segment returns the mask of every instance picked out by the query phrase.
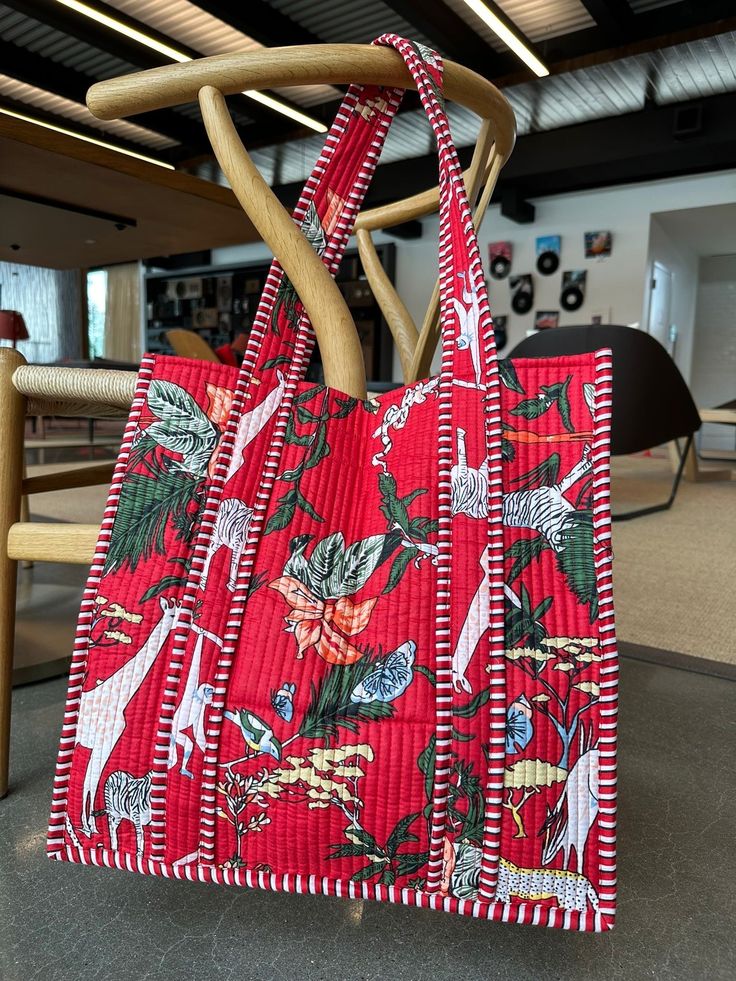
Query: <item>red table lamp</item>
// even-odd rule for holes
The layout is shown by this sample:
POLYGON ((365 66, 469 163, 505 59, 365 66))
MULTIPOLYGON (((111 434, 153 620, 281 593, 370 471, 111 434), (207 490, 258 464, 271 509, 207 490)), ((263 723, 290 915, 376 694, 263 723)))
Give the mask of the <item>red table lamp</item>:
POLYGON ((0 310, 0 339, 7 340, 12 340, 14 349, 18 340, 27 340, 29 336, 23 316, 18 311, 4 310, 0 310))

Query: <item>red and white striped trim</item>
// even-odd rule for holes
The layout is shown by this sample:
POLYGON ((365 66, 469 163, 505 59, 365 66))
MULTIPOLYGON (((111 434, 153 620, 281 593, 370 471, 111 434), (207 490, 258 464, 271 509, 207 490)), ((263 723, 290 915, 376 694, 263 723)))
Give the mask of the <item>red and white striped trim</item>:
POLYGON ((94 616, 95 601, 107 556, 124 475, 152 375, 154 360, 146 356, 141 364, 130 414, 125 429, 108 496, 93 560, 84 590, 76 632, 52 797, 51 812, 47 840, 47 850, 53 857, 65 844, 65 817, 67 813, 69 780, 75 743, 79 708, 83 683, 87 668, 89 636, 94 616))
MULTIPOLYGON (((152 804, 151 848, 154 858, 165 856, 166 793, 168 748, 194 603, 198 600, 197 589, 232 453, 238 421, 246 399, 255 397, 261 380, 256 362, 264 349, 278 288, 284 274, 277 262, 272 263, 234 395, 231 412, 221 444, 202 520, 201 532, 195 544, 192 568, 182 605, 181 630, 177 630, 164 703, 161 708, 154 761, 152 804)), ((257 548, 284 444, 284 436, 297 384, 306 371, 313 341, 311 326, 303 313, 295 334, 295 345, 269 451, 254 505, 254 512, 233 595, 222 604, 227 613, 221 634, 224 641, 214 676, 215 689, 208 724, 200 799, 199 853, 201 862, 214 862, 214 821, 218 747, 226 695, 257 548)), ((332 273, 336 272, 371 177, 392 116, 398 107, 402 93, 396 89, 390 93, 385 114, 376 114, 369 149, 354 181, 344 209, 322 258, 332 273)), ((316 189, 331 164, 363 89, 353 86, 342 105, 314 171, 303 192, 293 216, 298 223, 303 218, 316 189)), ((205 604, 216 605, 212 584, 205 594, 205 604)), ((238 497, 235 475, 227 491, 238 497)), ((285 335, 280 341, 280 353, 288 353, 285 335)), ((205 619, 204 607, 199 613, 205 619)))
POLYGON ((599 761, 598 866, 599 907, 603 928, 610 929, 614 926, 616 895, 616 730, 618 706, 618 662, 613 601, 610 497, 610 447, 612 388, 612 353, 608 348, 595 352, 595 427, 592 447, 593 471, 593 536, 595 555, 596 584, 599 602, 598 631, 602 657, 599 668, 600 683, 599 714, 599 761))
POLYGON ((129 854, 122 855, 108 850, 66 846, 51 855, 56 859, 168 878, 297 894, 308 894, 386 902, 440 911, 493 921, 558 928, 581 932, 602 932, 611 929, 611 922, 599 913, 564 910, 558 907, 546 907, 533 903, 507 903, 455 899, 438 893, 376 884, 356 883, 349 880, 293 873, 276 874, 248 869, 224 869, 213 865, 183 864, 138 858, 129 854))

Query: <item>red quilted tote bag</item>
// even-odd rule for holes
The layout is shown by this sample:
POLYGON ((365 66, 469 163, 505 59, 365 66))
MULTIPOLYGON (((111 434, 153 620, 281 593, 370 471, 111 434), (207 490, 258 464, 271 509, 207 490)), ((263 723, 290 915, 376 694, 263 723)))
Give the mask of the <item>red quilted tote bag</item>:
MULTIPOLYGON (((55 783, 47 852, 56 859, 224 884, 390 901, 479 917, 584 930, 609 930, 614 918, 616 658, 612 609, 608 477, 611 370, 609 352, 547 360, 497 361, 478 246, 443 104, 441 57, 420 45, 387 34, 376 43, 396 47, 412 72, 440 149, 441 374, 364 402, 303 379, 313 343, 311 327, 279 263, 273 263, 241 370, 179 358, 145 357, 81 611, 55 783)), ((293 216, 332 272, 336 271, 402 91, 354 85, 345 100, 293 216)))

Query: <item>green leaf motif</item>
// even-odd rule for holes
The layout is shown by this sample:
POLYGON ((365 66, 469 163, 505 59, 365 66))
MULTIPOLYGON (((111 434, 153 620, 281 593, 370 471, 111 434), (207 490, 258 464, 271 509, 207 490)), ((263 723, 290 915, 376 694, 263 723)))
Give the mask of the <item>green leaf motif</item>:
POLYGON ((502 382, 507 388, 519 394, 525 394, 525 390, 519 381, 515 367, 511 359, 507 358, 498 360, 499 375, 502 382))
POLYGON ((324 598, 336 598, 353 595, 364 586, 379 564, 382 554, 385 535, 375 535, 355 542, 347 548, 323 584, 324 598))
POLYGON ((397 856, 395 863, 396 871, 396 875, 399 877, 412 874, 418 871, 427 864, 429 857, 428 852, 422 852, 418 853, 405 853, 397 856))
POLYGON ((553 403, 546 398, 535 398, 521 401, 515 408, 510 409, 510 414, 522 416, 529 420, 533 420, 546 413, 553 403))
POLYGON ((299 729, 300 736, 310 739, 323 739, 327 745, 344 729, 356 734, 362 722, 376 722, 392 717, 394 713, 393 705, 387 702, 357 703, 351 701, 350 695, 369 673, 375 669, 377 659, 367 652, 361 659, 351 664, 333 666, 322 678, 316 688, 312 682, 310 701, 299 729))
POLYGON ((365 881, 380 873, 382 873, 386 867, 386 862, 380 861, 382 862, 374 862, 370 864, 363 869, 355 873, 351 878, 352 881, 357 882, 365 881))
POLYGON ((317 543, 308 561, 309 577, 313 588, 322 599, 327 599, 328 596, 324 589, 325 580, 332 574, 345 550, 345 542, 342 533, 338 531, 331 534, 317 543))
POLYGON ((514 477, 514 482, 518 483, 520 491, 527 490, 533 487, 546 486, 552 486, 556 484, 558 480, 560 464, 560 455, 557 453, 552 453, 547 459, 541 462, 531 470, 515 479, 514 477))
POLYGON ((507 580, 509 584, 515 581, 528 565, 545 551, 552 547, 541 534, 531 538, 519 539, 508 548, 505 553, 505 558, 515 560, 509 571, 507 580))
POLYGON ((310 502, 303 495, 295 483, 293 490, 295 491, 297 505, 314 520, 321 523, 324 522, 324 518, 318 514, 310 502))
POLYGON ((264 534, 269 534, 273 532, 282 530, 290 523, 294 516, 296 507, 294 503, 290 500, 286 501, 285 498, 292 495, 287 495, 279 500, 283 502, 280 506, 271 516, 268 521, 264 530, 264 534))
POLYGON ((267 370, 272 369, 281 365, 290 364, 290 359, 285 355, 280 355, 274 358, 268 359, 261 365, 261 370, 267 370))
POLYGON ((470 702, 463 706, 457 706, 452 709, 453 716, 460 718, 471 718, 475 716, 481 707, 487 703, 490 698, 491 693, 489 688, 487 689, 482 689, 470 702))
POLYGON ((358 399, 353 397, 341 398, 336 396, 336 400, 340 408, 337 412, 332 415, 332 418, 337 419, 341 419, 345 418, 356 408, 359 403, 358 399))
POLYGON ((143 603, 167 590, 181 588, 187 583, 187 576, 176 576, 170 575, 164 577, 158 582, 152 585, 141 597, 139 602, 143 603))
MULTIPOLYGON (((148 560, 154 553, 165 554, 164 537, 169 520, 189 529, 190 537, 193 530, 193 522, 185 520, 187 508, 196 498, 201 482, 181 472, 175 473, 161 472, 157 477, 134 473, 127 473, 123 481, 105 565, 105 573, 115 571, 127 563, 133 573, 141 560, 148 560)), ((178 537, 183 540, 190 540, 180 532, 178 537)))
POLYGON ((409 833, 408 829, 415 820, 420 816, 420 811, 406 816, 398 821, 387 841, 385 852, 393 859, 402 843, 413 842, 420 840, 416 835, 409 833))
POLYGON ((148 437, 170 452, 181 454, 184 458, 182 466, 193 474, 202 476, 218 441, 219 431, 191 396, 177 384, 155 378, 150 384, 147 399, 148 407, 160 420, 149 425, 145 433, 148 437))
POLYGON ((411 561, 420 554, 417 548, 403 548, 396 556, 391 566, 387 582, 382 592, 386 594, 390 592, 398 585, 411 561))

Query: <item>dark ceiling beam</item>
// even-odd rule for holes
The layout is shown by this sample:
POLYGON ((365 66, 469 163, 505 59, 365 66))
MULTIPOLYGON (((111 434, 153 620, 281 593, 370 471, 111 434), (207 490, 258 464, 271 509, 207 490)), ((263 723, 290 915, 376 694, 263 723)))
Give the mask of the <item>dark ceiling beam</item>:
POLYGON ((609 40, 610 44, 618 45, 626 42, 635 37, 635 23, 636 18, 632 9, 625 0, 582 0, 583 5, 601 30, 609 40))
MULTIPOLYGON (((450 59, 472 69, 487 78, 516 70, 519 65, 518 59, 509 53, 496 51, 481 38, 462 17, 440 0, 385 0, 387 6, 430 40, 436 48, 450 59)), ((518 35, 518 28, 513 28, 518 35)))
POLYGON ((323 43, 322 39, 273 7, 264 0, 248 0, 237 4, 229 0, 191 0, 196 6, 267 47, 314 44, 323 43))
MULTIPOLYGON (((629 57, 653 52, 664 48, 688 43, 736 30, 736 16, 731 16, 727 19, 709 21, 672 31, 656 34, 617 47, 605 47, 599 28, 592 29, 602 46, 589 48, 588 42, 581 43, 578 34, 590 37, 590 31, 581 31, 560 39, 552 39, 547 43, 551 45, 561 41, 563 47, 556 47, 552 57, 546 59, 546 63, 551 75, 559 75, 568 72, 617 61, 629 57), (568 44, 567 38, 574 39, 574 47, 568 44), (563 52, 569 52, 571 57, 563 57, 563 52)), ((494 83, 502 89, 529 80, 520 73, 516 72, 493 79, 494 83)))
MULTIPOLYGON (((9 109, 32 119, 48 123, 65 129, 72 133, 84 136, 163 161, 172 163, 168 150, 152 148, 145 145, 73 120, 0 94, 0 106, 9 109)), ((54 180, 50 177, 50 186, 54 180)))
MULTIPOLYGON (((520 137, 508 162, 502 172, 494 198, 497 202, 505 189, 516 188, 528 198, 736 167, 736 134, 732 122, 736 112, 736 92, 680 104, 646 108, 641 111, 520 137), (684 140, 675 135, 675 126, 678 110, 702 106, 702 131, 684 140)), ((389 203, 437 183, 437 159, 435 153, 421 157, 379 166, 366 199, 366 206, 371 207, 389 203)), ((302 187, 288 185, 273 189, 284 203, 294 204, 302 187)), ((469 166, 472 148, 463 148, 459 154, 462 166, 469 166)))
MULTIPOLYGON (((95 79, 6 41, 0 40, 0 63, 4 74, 27 84, 57 95, 81 105, 85 104, 86 92, 95 79)), ((205 139, 202 128, 171 111, 161 110, 156 112, 142 113, 135 117, 135 123, 189 147, 201 145, 205 139)))
MULTIPOLYGON (((171 60, 161 54, 50 0, 2 0, 9 6, 30 17, 55 28, 61 32, 81 40, 98 50, 104 51, 142 70, 171 64, 171 60)), ((243 96, 232 96, 230 102, 237 110, 257 123, 260 139, 272 142, 280 142, 311 131, 296 125, 282 116, 243 96)), ((122 14, 116 9, 99 2, 92 2, 87 4, 96 8, 114 18, 137 29, 193 58, 202 57, 201 53, 122 14)), ((288 100, 279 97, 281 101, 288 104, 288 100)))
MULTIPOLYGON (((700 0, 697 4, 677 3, 635 14, 628 22, 631 33, 623 50, 630 45, 632 53, 637 53, 637 44, 645 44, 644 50, 652 50, 665 46, 669 43, 681 43, 733 29, 735 11, 733 0, 700 0), (682 39, 678 41, 669 42, 670 37, 682 39)), ((614 60, 620 56, 618 42, 612 47, 611 37, 601 25, 545 40, 538 45, 545 63, 562 65, 569 60, 592 58, 591 64, 614 60)))

